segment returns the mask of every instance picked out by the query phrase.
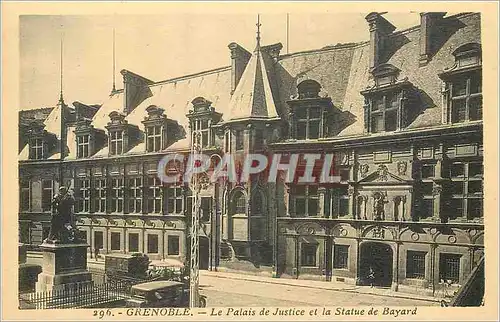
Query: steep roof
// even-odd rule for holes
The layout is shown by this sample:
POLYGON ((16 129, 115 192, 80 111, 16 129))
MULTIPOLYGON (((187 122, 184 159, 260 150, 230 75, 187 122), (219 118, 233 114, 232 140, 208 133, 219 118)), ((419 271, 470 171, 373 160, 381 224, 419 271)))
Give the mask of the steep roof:
POLYGON ((274 101, 271 84, 268 75, 271 71, 267 65, 264 56, 268 54, 263 52, 258 45, 250 59, 234 92, 230 100, 228 109, 230 114, 226 117, 227 122, 245 119, 262 118, 277 118, 278 116, 276 105, 274 101))

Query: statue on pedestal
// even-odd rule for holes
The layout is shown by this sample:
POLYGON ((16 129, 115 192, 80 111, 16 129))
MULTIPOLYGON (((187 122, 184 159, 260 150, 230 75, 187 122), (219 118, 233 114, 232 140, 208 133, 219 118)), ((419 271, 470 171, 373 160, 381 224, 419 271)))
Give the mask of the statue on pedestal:
POLYGON ((51 225, 49 235, 45 241, 51 243, 57 243, 61 242, 63 243, 74 242, 77 237, 76 233, 76 229, 73 218, 72 210, 75 200, 72 194, 65 186, 61 186, 58 194, 55 195, 52 201, 52 210, 51 225))

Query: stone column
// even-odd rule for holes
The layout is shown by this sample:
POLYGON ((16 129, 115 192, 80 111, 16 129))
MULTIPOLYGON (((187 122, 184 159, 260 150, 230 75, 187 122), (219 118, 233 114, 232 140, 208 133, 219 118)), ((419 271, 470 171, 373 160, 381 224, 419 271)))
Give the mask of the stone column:
POLYGON ((434 221, 440 221, 441 215, 440 211, 441 201, 442 186, 438 184, 434 183, 432 193, 434 197, 433 218, 434 221))
POLYGON ((355 199, 357 196, 358 195, 355 190, 353 186, 349 186, 348 191, 349 201, 349 216, 353 218, 354 219, 356 219, 357 215, 356 214, 355 203, 355 199))
MULTIPOLYGON (((318 190, 319 199, 318 204, 318 217, 325 218, 326 218, 325 213, 326 215, 325 206, 325 199, 326 189, 323 187, 319 187, 318 190)), ((334 214, 330 214, 330 217, 331 215, 333 219, 334 214)))
POLYGON ((400 243, 398 240, 396 243, 396 250, 394 255, 393 264, 393 278, 391 288, 394 291, 398 291, 399 281, 399 261, 400 263, 399 257, 400 243))
POLYGON ((294 207, 291 207, 290 188, 289 186, 285 184, 284 187, 284 197, 285 215, 287 217, 292 217, 295 215, 295 211, 294 207))

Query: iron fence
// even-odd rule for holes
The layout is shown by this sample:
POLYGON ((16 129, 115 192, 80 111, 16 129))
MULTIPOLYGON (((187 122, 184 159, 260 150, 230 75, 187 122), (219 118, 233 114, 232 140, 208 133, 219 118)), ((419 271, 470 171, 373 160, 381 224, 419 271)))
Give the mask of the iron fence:
POLYGON ((65 284, 63 288, 42 292, 25 293, 19 295, 20 309, 53 309, 76 308, 86 308, 112 305, 113 302, 122 301, 129 297, 130 289, 134 283, 124 281, 119 282, 109 282, 101 284, 96 284, 93 282, 65 284))

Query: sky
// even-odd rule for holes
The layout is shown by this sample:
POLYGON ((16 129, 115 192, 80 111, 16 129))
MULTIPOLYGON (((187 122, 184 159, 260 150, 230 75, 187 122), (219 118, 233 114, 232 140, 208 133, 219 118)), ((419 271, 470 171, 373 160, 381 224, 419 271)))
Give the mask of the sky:
MULTIPOLYGON (((20 16, 20 109, 28 109, 53 106, 57 103, 60 91, 61 39, 63 40, 63 89, 65 101, 69 103, 77 101, 87 104, 100 104, 108 97, 112 87, 113 71, 113 28, 115 32, 116 67, 114 73, 117 90, 123 87, 120 70, 126 69, 154 81, 158 81, 230 65, 229 43, 236 42, 251 52, 256 45, 256 14, 195 14, 130 15, 68 15, 60 16, 38 15, 20 16)), ((320 48, 340 43, 365 41, 369 39, 368 25, 364 18, 368 12, 335 14, 331 13, 294 13, 289 15, 289 53, 320 48)), ((285 46, 281 53, 286 53, 286 13, 260 14, 261 30, 261 44, 265 45, 280 42, 285 46)), ((420 17, 418 13, 389 13, 383 15, 400 30, 419 24, 420 17)))

